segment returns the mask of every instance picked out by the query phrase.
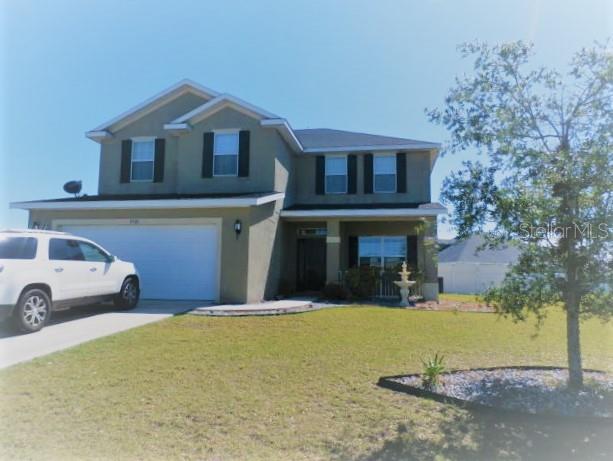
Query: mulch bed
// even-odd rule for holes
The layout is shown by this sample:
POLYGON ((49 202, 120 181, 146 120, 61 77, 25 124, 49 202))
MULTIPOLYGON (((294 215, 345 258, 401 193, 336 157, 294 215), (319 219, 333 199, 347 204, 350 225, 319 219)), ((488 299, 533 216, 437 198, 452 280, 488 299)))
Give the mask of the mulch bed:
POLYGON ((460 301, 454 301, 440 300, 439 302, 433 301, 420 301, 416 303, 415 307, 410 307, 410 309, 414 309, 436 311, 445 311, 468 312, 474 312, 491 313, 496 312, 494 308, 481 303, 476 303, 460 301))
POLYGON ((379 385, 386 388, 447 403, 452 403, 473 410, 492 410, 546 417, 606 421, 613 424, 613 376, 597 370, 584 370, 584 388, 579 391, 571 391, 566 388, 568 373, 567 369, 554 367, 502 367, 453 371, 442 374, 440 384, 434 389, 427 389, 422 386, 420 374, 384 377, 379 380, 379 385))

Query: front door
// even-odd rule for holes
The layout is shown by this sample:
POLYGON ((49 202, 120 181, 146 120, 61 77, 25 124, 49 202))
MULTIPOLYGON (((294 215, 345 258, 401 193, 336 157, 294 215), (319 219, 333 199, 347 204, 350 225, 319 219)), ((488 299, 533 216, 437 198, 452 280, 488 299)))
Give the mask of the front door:
POLYGON ((325 238, 302 238, 298 239, 297 252, 297 287, 298 291, 318 291, 324 288, 326 277, 326 243, 325 238))

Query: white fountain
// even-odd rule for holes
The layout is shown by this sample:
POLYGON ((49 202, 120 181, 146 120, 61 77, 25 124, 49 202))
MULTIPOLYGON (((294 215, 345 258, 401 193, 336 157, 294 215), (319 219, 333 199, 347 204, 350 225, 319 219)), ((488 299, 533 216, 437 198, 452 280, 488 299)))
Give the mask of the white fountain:
POLYGON ((407 269, 406 260, 402 264, 402 270, 398 273, 401 277, 400 281, 393 281, 400 289, 400 293, 401 297, 400 304, 401 306, 406 307, 410 306, 411 304, 409 300, 409 290, 416 282, 408 279, 410 273, 407 269))

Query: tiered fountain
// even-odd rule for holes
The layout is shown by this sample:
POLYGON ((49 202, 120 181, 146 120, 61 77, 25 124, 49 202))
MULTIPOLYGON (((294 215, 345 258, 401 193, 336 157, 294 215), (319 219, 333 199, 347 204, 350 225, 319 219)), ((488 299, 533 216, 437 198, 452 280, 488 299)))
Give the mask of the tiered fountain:
POLYGON ((410 273, 407 269, 406 260, 402 264, 402 270, 398 273, 401 277, 400 281, 393 281, 400 289, 400 297, 401 295, 400 306, 407 307, 412 305, 409 299, 409 295, 410 289, 416 282, 408 279, 410 273))

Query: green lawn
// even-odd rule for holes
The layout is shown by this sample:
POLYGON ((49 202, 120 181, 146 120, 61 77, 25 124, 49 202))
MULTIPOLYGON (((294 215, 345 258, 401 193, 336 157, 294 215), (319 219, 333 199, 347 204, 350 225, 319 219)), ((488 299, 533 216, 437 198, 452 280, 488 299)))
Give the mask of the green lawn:
MULTIPOLYGON (((105 338, 0 372, 0 456, 9 459, 261 459, 265 460, 338 459, 484 459, 530 457, 564 459, 574 447, 576 459, 613 453, 609 428, 559 425, 535 426, 527 421, 476 415, 451 406, 388 391, 374 385, 380 376, 420 371, 420 358, 438 351, 444 354, 451 368, 524 364, 565 365, 564 320, 560 312, 552 312, 537 337, 533 323, 516 324, 492 314, 415 311, 372 307, 350 307, 279 317, 225 318, 181 316, 105 338)), ((613 370, 613 325, 593 320, 582 323, 585 366, 613 370)))

